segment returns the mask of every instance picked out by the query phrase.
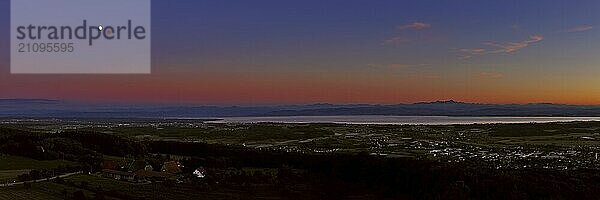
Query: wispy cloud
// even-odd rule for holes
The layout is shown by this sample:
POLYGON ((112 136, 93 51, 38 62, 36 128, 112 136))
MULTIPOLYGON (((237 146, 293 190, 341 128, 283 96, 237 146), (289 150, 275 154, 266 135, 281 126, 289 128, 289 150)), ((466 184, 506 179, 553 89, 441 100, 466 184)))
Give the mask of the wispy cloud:
POLYGON ((531 45, 532 44, 537 43, 545 39, 543 36, 538 34, 539 35, 534 35, 530 36, 527 40, 516 42, 507 42, 503 43, 495 42, 487 42, 483 44, 491 48, 468 48, 458 49, 459 57, 461 59, 468 59, 474 56, 490 54, 505 53, 511 54, 516 52, 531 45))
POLYGON ((414 22, 412 23, 398 26, 398 30, 419 30, 431 28, 431 25, 426 23, 420 22, 414 22))
POLYGON ((533 35, 527 40, 522 41, 518 42, 512 42, 501 44, 493 42, 488 42, 484 44, 494 47, 495 47, 499 48, 490 52, 492 53, 513 53, 519 50, 527 47, 531 44, 539 42, 543 40, 545 38, 541 35, 533 35))
POLYGON ((465 48, 463 49, 459 49, 460 52, 474 55, 478 55, 486 53, 487 50, 483 48, 474 48, 468 49, 470 48, 465 48))
POLYGON ((460 54, 459 59, 467 59, 471 58, 476 55, 482 55, 488 53, 486 49, 482 48, 465 48, 461 49, 458 49, 458 51, 460 54))
POLYGON ((396 69, 401 69, 410 68, 414 67, 427 66, 427 64, 412 64, 396 63, 392 63, 390 64, 370 64, 367 66, 372 67, 379 68, 396 69))
POLYGON ((505 75, 503 73, 495 72, 481 72, 476 75, 478 78, 485 79, 499 79, 504 78, 505 75))
POLYGON ((560 32, 572 33, 579 32, 583 32, 588 31, 593 29, 593 26, 589 25, 581 25, 583 26, 579 26, 568 29, 562 31, 560 32))
POLYGON ((427 29, 431 28, 431 25, 427 23, 417 21, 409 24, 399 25, 397 28, 399 33, 395 36, 384 40, 383 43, 385 45, 393 45, 397 46, 400 45, 414 41, 415 40, 411 37, 404 36, 408 34, 409 33, 404 33, 410 30, 418 31, 419 30, 427 29))
POLYGON ((390 45, 399 45, 411 42, 413 40, 404 37, 402 36, 397 36, 390 38, 383 41, 383 44, 390 45))

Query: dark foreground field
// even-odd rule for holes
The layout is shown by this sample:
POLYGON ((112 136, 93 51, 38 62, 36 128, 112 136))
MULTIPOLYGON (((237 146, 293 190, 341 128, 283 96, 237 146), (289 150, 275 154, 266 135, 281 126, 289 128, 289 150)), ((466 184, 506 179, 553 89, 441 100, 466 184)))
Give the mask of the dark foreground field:
POLYGON ((61 124, 7 125, 0 129, 0 152, 5 155, 0 160, 18 163, 13 165, 0 164, 0 172, 6 172, 5 181, 25 182, 24 184, 0 188, 0 199, 403 199, 596 199, 600 191, 600 176, 595 156, 599 123, 589 122, 512 125, 427 126, 305 125, 214 125, 191 128, 178 122, 158 126, 154 123, 145 122, 134 126, 102 126, 57 130, 70 125, 61 124), (158 180, 148 179, 117 180, 106 177, 102 171, 111 167, 124 173, 142 169, 158 173, 168 173, 171 178, 158 180), (44 181, 43 179, 71 172, 82 172, 76 175, 44 181), (164 170, 167 162, 176 162, 180 164, 175 171, 164 170), (366 149, 360 146, 370 142, 381 145, 366 149), (270 143, 275 145, 252 146, 247 144, 270 143), (199 169, 203 172, 201 177, 192 173, 199 169), (328 145, 335 147, 336 151, 326 151, 328 145), (365 133, 357 140, 356 132, 365 133), (446 149, 461 149, 461 151, 441 151, 446 149), (402 152, 395 155, 390 157, 390 152, 402 152), (363 135, 373 135, 376 141, 363 135), (555 168, 556 164, 567 168, 555 168), (34 183, 30 180, 43 180, 34 183))

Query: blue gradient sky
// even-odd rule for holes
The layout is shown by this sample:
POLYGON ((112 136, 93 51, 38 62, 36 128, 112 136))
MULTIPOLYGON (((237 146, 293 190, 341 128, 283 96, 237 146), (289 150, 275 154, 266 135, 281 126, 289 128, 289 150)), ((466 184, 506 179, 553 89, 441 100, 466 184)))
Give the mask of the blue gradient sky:
POLYGON ((310 1, 215 1, 193 0, 164 1, 154 0, 152 14, 153 75, 9 75, 9 1, 0 1, 0 98, 46 98, 106 102, 150 102, 216 104, 267 104, 324 102, 341 103, 395 103, 449 99, 477 102, 508 103, 547 102, 581 104, 600 104, 600 35, 598 31, 600 1, 589 0, 575 1, 562 0, 500 1, 455 0, 439 1, 370 1, 348 0, 310 1))

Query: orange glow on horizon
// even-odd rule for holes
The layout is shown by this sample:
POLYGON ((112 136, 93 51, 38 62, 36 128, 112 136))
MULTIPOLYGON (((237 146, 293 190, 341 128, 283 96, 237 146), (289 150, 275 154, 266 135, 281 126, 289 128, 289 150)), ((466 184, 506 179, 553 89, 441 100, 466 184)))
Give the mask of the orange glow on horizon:
POLYGON ((1 85, 2 98, 47 98, 65 100, 100 102, 187 103, 191 104, 297 104, 320 103, 355 103, 388 104, 407 103, 453 99, 459 101, 479 103, 521 104, 526 103, 554 103, 588 105, 600 105, 600 88, 575 86, 515 87, 505 83, 490 83, 484 80, 454 81, 441 77, 404 77, 370 76, 349 73, 335 75, 327 74, 234 74, 214 72, 200 76, 178 74, 154 75, 120 75, 116 76, 104 75, 99 76, 77 75, 55 75, 51 76, 21 75, 6 78, 13 80, 1 85))

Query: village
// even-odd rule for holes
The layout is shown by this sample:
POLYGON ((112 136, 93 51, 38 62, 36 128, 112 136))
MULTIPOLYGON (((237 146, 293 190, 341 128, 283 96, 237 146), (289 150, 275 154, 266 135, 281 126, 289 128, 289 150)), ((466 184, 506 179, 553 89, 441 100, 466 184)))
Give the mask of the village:
POLYGON ((206 170, 202 167, 197 168, 190 174, 183 174, 182 171, 183 166, 180 162, 175 160, 167 161, 162 164, 162 167, 157 170, 150 164, 142 159, 127 161, 124 158, 122 161, 108 160, 104 160, 102 163, 102 170, 99 174, 103 177, 122 181, 126 181, 134 183, 144 183, 155 182, 174 181, 178 183, 183 183, 186 179, 193 178, 204 178, 206 175, 206 170))

